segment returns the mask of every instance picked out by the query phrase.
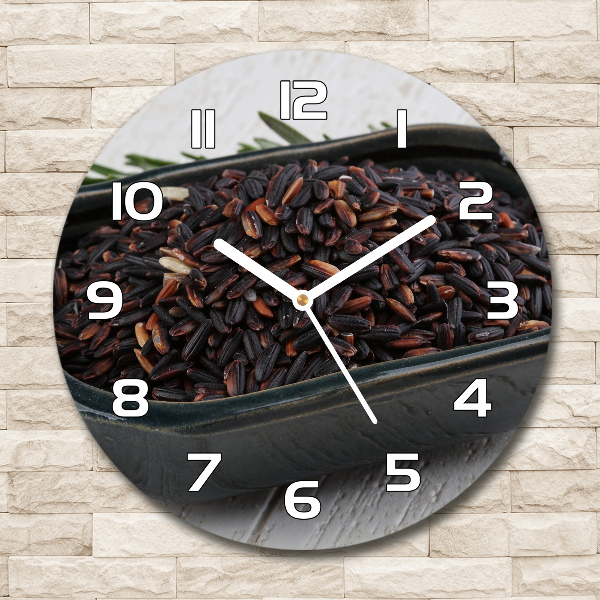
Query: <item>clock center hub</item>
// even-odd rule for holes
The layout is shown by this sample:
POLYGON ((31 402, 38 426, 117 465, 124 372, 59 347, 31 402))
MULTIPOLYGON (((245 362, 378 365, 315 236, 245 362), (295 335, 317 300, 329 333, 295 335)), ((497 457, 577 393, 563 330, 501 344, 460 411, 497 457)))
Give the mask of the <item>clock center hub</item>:
POLYGON ((306 310, 310 308, 312 304, 311 298, 304 292, 300 291, 294 302, 295 307, 300 310, 306 310))

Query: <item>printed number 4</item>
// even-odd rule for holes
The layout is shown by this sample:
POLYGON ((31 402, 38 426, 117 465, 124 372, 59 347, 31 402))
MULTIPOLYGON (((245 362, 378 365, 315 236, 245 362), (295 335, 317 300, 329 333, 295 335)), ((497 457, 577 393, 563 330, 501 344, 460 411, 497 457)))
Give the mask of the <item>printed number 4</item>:
POLYGON ((222 457, 222 453, 188 453, 188 461, 208 461, 207 465, 200 475, 189 489, 190 492, 198 492, 206 482, 221 461, 222 457))
POLYGON ((487 412, 492 410, 491 403, 486 401, 487 389, 487 379, 475 379, 454 403, 454 410, 459 411, 477 411, 477 417, 486 417, 487 412), (476 402, 467 402, 468 399, 477 391, 477 397, 476 402))

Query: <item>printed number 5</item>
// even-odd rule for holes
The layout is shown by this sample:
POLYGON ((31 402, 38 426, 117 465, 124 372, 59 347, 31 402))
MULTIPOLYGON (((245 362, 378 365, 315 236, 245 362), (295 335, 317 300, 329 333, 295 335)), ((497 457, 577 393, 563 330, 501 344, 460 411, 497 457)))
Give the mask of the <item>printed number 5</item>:
POLYGON ((222 458, 222 453, 188 453, 188 461, 208 461, 207 466, 189 489, 190 492, 198 492, 206 482, 210 476, 215 470, 222 458))

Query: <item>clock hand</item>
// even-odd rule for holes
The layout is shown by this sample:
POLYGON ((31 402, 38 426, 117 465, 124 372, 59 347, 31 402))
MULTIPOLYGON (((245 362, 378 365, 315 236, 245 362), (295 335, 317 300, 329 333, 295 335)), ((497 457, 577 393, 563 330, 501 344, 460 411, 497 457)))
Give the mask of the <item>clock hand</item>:
POLYGON ((306 293, 311 300, 335 287, 351 276, 358 272, 402 244, 423 231, 435 223, 436 219, 432 214, 417 223, 362 257, 358 260, 308 291, 306 293))
POLYGON ((261 265, 238 250, 222 239, 218 239, 214 241, 214 248, 245 269, 293 301, 297 299, 299 292, 292 286, 271 272, 261 265))
POLYGON ((377 419, 368 405, 366 401, 341 359, 316 317, 310 308, 306 308, 305 310, 321 337, 331 355, 334 359, 366 412, 373 424, 377 424, 377 419))

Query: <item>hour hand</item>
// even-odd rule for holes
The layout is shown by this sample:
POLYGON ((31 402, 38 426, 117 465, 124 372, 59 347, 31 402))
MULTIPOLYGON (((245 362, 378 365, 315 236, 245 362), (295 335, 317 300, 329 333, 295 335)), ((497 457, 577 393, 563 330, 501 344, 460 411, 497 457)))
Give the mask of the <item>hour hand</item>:
POLYGON ((297 298, 298 292, 295 288, 275 275, 264 267, 235 248, 223 239, 218 239, 214 241, 214 248, 245 269, 293 301, 297 298))

